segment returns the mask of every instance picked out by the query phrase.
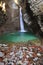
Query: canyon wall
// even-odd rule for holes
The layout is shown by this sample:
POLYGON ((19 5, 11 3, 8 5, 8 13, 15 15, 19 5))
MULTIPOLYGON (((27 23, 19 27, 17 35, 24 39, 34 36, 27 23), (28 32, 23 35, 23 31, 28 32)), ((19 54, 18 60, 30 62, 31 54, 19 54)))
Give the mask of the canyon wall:
POLYGON ((6 14, 7 14, 7 20, 5 24, 3 24, 3 26, 0 27, 0 35, 1 33, 6 33, 6 32, 15 32, 15 31, 19 31, 20 30, 20 25, 19 25, 19 8, 18 9, 14 9, 14 8, 10 7, 11 6, 9 2, 6 2, 6 14), (9 6, 10 5, 10 6, 9 6))

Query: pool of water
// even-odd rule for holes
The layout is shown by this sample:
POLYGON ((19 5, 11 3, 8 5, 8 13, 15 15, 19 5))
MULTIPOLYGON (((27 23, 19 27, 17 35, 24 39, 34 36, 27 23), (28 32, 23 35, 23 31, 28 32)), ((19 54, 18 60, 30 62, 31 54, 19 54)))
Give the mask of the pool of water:
POLYGON ((4 41, 13 42, 26 42, 30 40, 34 40, 39 38, 37 37, 32 33, 30 32, 16 32, 14 33, 7 33, 0 36, 0 41, 4 41))

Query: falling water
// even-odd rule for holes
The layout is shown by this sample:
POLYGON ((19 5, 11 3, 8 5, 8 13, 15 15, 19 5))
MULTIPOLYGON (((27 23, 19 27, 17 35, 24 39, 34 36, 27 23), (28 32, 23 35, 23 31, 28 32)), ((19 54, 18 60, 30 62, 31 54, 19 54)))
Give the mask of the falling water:
POLYGON ((22 15, 22 7, 20 7, 20 32, 26 32, 24 28, 24 25, 22 15))

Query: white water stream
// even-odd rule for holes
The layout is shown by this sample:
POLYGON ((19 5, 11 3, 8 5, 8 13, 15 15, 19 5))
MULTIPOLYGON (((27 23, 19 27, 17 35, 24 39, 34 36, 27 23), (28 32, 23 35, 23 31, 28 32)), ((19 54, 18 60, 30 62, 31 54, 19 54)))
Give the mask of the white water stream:
POLYGON ((24 28, 24 26, 22 14, 22 7, 20 7, 20 32, 26 32, 24 28))

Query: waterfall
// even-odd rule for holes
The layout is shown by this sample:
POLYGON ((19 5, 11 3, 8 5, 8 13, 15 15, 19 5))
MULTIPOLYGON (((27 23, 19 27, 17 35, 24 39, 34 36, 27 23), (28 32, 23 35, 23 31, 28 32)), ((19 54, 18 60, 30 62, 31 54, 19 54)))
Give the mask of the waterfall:
POLYGON ((20 7, 20 32, 25 32, 23 20, 22 13, 22 7, 20 7))

